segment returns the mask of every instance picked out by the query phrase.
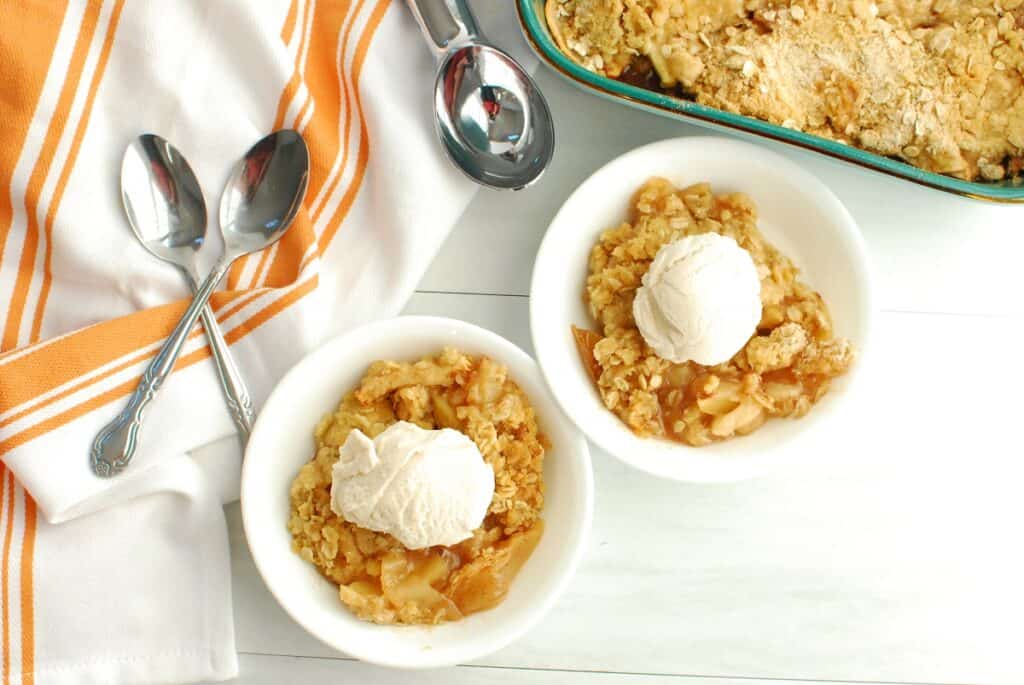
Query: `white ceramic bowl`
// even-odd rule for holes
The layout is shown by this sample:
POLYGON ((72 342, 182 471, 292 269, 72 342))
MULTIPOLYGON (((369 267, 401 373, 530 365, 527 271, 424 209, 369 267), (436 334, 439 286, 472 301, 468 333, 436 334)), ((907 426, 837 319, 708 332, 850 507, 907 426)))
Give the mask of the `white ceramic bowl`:
POLYGON ((760 474, 800 454, 797 440, 818 429, 841 405, 864 366, 873 313, 872 285, 865 245, 851 216, 826 186, 788 159, 752 144, 714 137, 690 137, 661 141, 631 151, 600 168, 569 197, 550 225, 535 262, 531 288, 530 313, 535 353, 551 389, 564 410, 593 442, 628 464, 658 476, 683 481, 705 482, 734 481, 760 474), (570 326, 595 327, 582 298, 589 254, 600 233, 624 220, 632 194, 646 179, 660 175, 680 185, 709 181, 715 192, 743 191, 756 201, 762 233, 795 262, 806 282, 821 292, 833 316, 837 335, 849 338, 858 349, 859 357, 851 372, 834 383, 832 391, 800 420, 771 420, 754 434, 696 449, 663 439, 640 439, 604 406, 577 354, 570 326))
POLYGON ((400 668, 425 668, 447 666, 483 657, 507 645, 539 621, 567 585, 583 553, 592 517, 593 483, 589 453, 584 438, 561 411, 548 391, 535 362, 517 347, 493 333, 461 321, 431 317, 402 317, 367 325, 325 344, 298 363, 278 384, 260 413, 246 450, 241 483, 241 504, 245 531, 254 560, 270 591, 290 616, 321 641, 360 660, 400 668), (473 354, 484 354, 505 365, 535 406, 540 426, 553 443, 545 461, 546 500, 544 512, 545 531, 540 543, 514 582, 506 600, 496 608, 435 627, 381 626, 359 620, 341 604, 335 587, 292 551, 286 524, 289 517, 289 486, 300 467, 313 456, 312 428, 323 415, 333 411, 343 394, 355 386, 371 362, 380 359, 412 360, 438 351, 447 344, 473 354))

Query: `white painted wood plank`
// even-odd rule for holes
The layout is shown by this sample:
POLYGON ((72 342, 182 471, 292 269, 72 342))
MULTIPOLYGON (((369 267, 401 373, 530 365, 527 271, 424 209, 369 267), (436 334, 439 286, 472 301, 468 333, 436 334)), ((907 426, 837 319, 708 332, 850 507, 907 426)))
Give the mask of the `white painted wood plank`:
MULTIPOLYGON (((852 407, 815 440, 800 446, 808 462, 770 477, 733 485, 687 487, 640 474, 595 450, 597 508, 591 546, 574 584, 545 620, 521 640, 482 663, 499 666, 692 675, 962 683, 1024 683, 1024 663, 1018 658, 1024 613, 1024 562, 1018 541, 1024 503, 1019 493, 1024 474, 1017 425, 1024 371, 1015 362, 1024 327, 1020 319, 925 315, 887 314, 880 317, 871 369, 852 407)), ((266 592, 246 551, 235 507, 229 509, 239 650, 246 652, 333 656, 284 616, 266 592)), ((452 315, 484 325, 527 347, 527 302, 524 298, 421 295, 414 297, 409 312, 452 315)))
MULTIPOLYGON (((279 685, 283 683, 354 683, 380 685, 477 685, 484 683, 499 685, 514 683, 524 685, 688 685, 806 685, 806 681, 722 678, 694 676, 672 676, 632 673, 609 673, 526 669, 480 666, 466 666, 422 672, 410 672, 385 669, 342 658, 316 658, 270 655, 240 654, 240 677, 229 682, 235 685, 279 685)), ((832 681, 831 685, 844 685, 839 681, 832 681)))
POLYGON ((404 310, 403 314, 435 315, 446 316, 466 321, 495 332, 511 341, 532 355, 533 350, 529 323, 528 298, 520 296, 472 295, 458 295, 438 293, 425 293, 419 292, 414 295, 404 310))
MULTIPOLYGON (((1024 208, 976 202, 921 188, 773 144, 772 148, 798 161, 832 188, 853 214, 865 236, 877 275, 880 307, 890 310, 1024 315, 1024 272, 1017 263, 1024 250, 1024 208)), ((676 136, 709 134, 705 129, 634 110, 585 94, 542 67, 537 80, 550 102, 557 128, 558 148, 552 166, 536 186, 514 194, 482 190, 454 230, 419 287, 425 290, 527 294, 534 256, 549 222, 563 201, 583 179, 613 157, 648 142, 676 136)), ((737 182, 742 181, 742 160, 737 160, 737 182)))
POLYGON ((363 683, 377 685, 477 685, 484 683, 498 685, 515 683, 525 685, 623 685, 635 683, 639 685, 807 685, 796 681, 754 679, 712 678, 693 676, 666 676, 632 673, 609 673, 545 670, 535 670, 482 666, 468 666, 415 673, 385 669, 342 658, 319 658, 242 654, 240 658, 240 676, 230 683, 238 685, 279 685, 283 683, 363 683))

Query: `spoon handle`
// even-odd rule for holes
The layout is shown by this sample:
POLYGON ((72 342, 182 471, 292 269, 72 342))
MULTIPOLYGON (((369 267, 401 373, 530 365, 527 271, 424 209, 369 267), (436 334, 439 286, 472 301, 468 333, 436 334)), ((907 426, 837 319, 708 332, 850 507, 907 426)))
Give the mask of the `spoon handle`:
POLYGON ((409 5, 425 36, 438 57, 445 55, 455 45, 470 42, 482 36, 474 16, 465 0, 408 0, 409 5))
POLYGON ((111 477, 117 475, 130 463, 137 446, 138 433, 145 410, 172 370, 183 347, 215 288, 223 277, 233 260, 221 259, 198 289, 190 305, 158 353, 146 368, 136 389, 123 410, 96 435, 91 450, 91 462, 94 473, 101 477, 111 477))
POLYGON ((212 353, 225 397, 226 403, 243 445, 247 442, 255 419, 251 396, 235 362, 213 313, 209 306, 204 306, 201 313, 201 318, 212 353))

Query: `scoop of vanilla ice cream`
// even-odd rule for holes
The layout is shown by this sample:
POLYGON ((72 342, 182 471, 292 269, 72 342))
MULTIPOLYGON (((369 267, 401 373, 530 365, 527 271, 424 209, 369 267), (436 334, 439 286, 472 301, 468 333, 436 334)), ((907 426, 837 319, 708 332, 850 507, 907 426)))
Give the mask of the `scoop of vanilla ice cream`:
POLYGON ((474 442, 464 434, 453 429, 425 430, 410 422, 397 422, 372 440, 358 429, 352 430, 340 450, 339 457, 332 470, 331 507, 336 514, 361 527, 392 535, 408 549, 420 549, 437 545, 452 545, 471 537, 473 531, 481 525, 494 494, 494 474, 474 442))
POLYGON ((761 286, 756 267, 750 255, 731 238, 715 233, 706 233, 686 237, 663 246, 655 256, 636 294, 633 306, 634 318, 644 339, 658 356, 675 363, 690 361, 709 366, 726 362, 740 350, 754 333, 762 315, 761 286))

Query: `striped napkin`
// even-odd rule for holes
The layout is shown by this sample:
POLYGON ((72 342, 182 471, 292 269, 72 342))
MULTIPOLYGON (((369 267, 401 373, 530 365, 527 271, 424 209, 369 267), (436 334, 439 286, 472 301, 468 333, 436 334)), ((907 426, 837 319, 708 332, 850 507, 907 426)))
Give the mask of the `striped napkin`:
MULTIPOLYGON (((86 453, 94 435, 118 410, 187 304, 181 274, 146 254, 131 235, 119 203, 119 161, 128 142, 141 132, 158 132, 182 150, 204 185, 213 217, 229 167, 253 142, 277 127, 299 128, 311 148, 312 172, 304 211, 281 243, 237 263, 211 304, 258 406, 280 376, 304 353, 350 326, 397 313, 475 190, 440 155, 430 116, 432 60, 404 4, 387 0, 177 0, 173 3, 114 0, 53 0, 0 3, 0 494, 0 653, 3 682, 43 683, 174 682, 225 679, 237 673, 231 613, 229 554, 221 503, 236 497, 240 451, 201 329, 194 331, 171 378, 148 413, 133 466, 120 478, 102 481, 91 474, 86 453)), ((486 7, 508 31, 514 31, 510 5, 486 7)))

